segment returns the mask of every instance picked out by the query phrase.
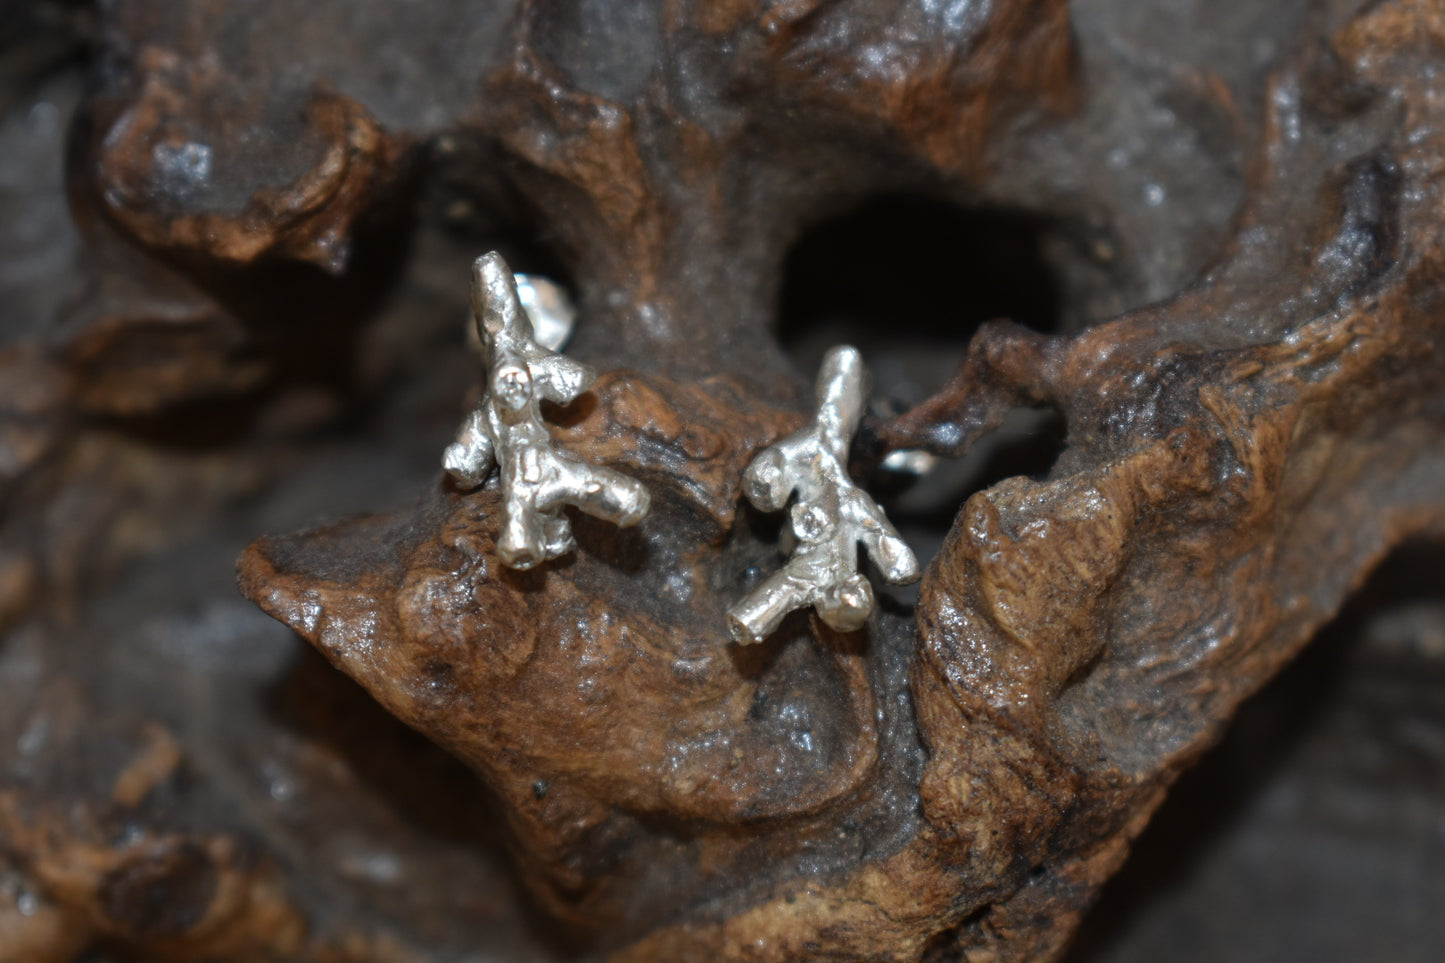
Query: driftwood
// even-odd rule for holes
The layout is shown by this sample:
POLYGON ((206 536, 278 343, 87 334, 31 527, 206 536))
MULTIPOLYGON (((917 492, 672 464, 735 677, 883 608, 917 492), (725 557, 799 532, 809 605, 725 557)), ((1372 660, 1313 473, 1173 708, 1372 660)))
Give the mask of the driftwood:
POLYGON ((133 0, 91 12, 38 3, 17 35, 51 59, 26 66, 0 135, 38 157, 12 242, 0 349, 0 732, 8 739, 0 798, 0 960, 70 960, 90 950, 143 959, 453 960, 473 951, 522 960, 580 952, 621 959, 1054 960, 1177 777, 1215 741, 1240 704, 1299 652, 1394 547, 1445 534, 1445 20, 1437 1, 1199 5, 1194 24, 1128 19, 1139 4, 845 2, 374 4, 133 0), (947 384, 885 380, 852 448, 854 475, 891 498, 881 461, 897 451, 965 459, 1024 409, 1051 411, 1066 431, 1051 461, 946 494, 930 522, 899 523, 905 535, 938 545, 915 600, 890 595, 855 633, 799 612, 759 647, 732 644, 725 613, 785 557, 775 526, 745 502, 745 468, 811 417, 812 343, 858 343, 868 364, 912 331, 959 365, 947 384), (627 531, 572 514, 576 550, 523 573, 500 564, 496 482, 471 492, 445 477, 439 461, 458 419, 484 390, 464 342, 469 264, 491 248, 571 288, 580 313, 568 354, 602 372, 588 393, 546 413, 558 451, 643 481, 652 510, 627 531), (241 591, 360 685, 360 691, 233 595, 228 561, 241 551, 241 591))

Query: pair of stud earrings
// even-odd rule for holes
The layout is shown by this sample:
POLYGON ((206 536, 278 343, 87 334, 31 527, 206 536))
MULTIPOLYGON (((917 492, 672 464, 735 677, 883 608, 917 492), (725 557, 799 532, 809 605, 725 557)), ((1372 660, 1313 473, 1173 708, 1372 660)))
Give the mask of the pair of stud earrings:
MULTIPOLYGON (((497 470, 502 497, 501 528, 495 547, 504 565, 526 570, 569 551, 576 546, 564 510, 568 506, 621 526, 632 526, 646 515, 651 500, 641 483, 610 468, 585 463, 557 449, 540 412, 542 399, 566 405, 595 381, 595 371, 558 353, 576 317, 559 288, 543 279, 513 274, 500 254, 492 251, 473 263, 471 295, 477 334, 489 368, 488 390, 443 456, 444 468, 460 484, 474 488, 497 470)), ((791 611, 812 605, 825 623, 838 631, 854 631, 866 623, 876 604, 869 580, 857 571, 860 542, 886 582, 906 585, 921 576, 916 558, 873 499, 853 483, 846 469, 847 454, 863 412, 867 376, 858 350, 840 345, 826 354, 817 382, 817 410, 810 424, 754 456, 745 472, 742 486, 747 499, 765 513, 789 509, 789 526, 797 544, 787 562, 728 610, 729 633, 738 644, 761 643, 791 611)))

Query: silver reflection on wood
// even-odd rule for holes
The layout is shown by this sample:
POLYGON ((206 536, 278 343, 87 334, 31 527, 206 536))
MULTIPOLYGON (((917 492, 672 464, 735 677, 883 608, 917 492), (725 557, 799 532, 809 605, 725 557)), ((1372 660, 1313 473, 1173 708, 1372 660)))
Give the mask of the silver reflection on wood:
POLYGON ((473 266, 472 297, 476 328, 489 368, 488 391, 478 408, 471 413, 442 459, 447 472, 462 486, 480 486, 497 467, 502 495, 502 525, 495 547, 505 565, 525 570, 570 551, 576 544, 563 510, 569 506, 625 527, 640 521, 649 508, 649 495, 640 483, 609 468, 587 464, 557 450, 539 409, 542 399, 566 405, 589 387, 596 377, 591 368, 554 352, 539 342, 512 273, 498 252, 479 257, 473 266))
POLYGON ((790 529, 798 544, 787 563, 728 611, 730 635, 740 644, 758 643, 771 634, 790 611, 811 605, 826 624, 839 631, 852 631, 864 626, 874 609, 874 594, 867 578, 858 572, 858 545, 861 541, 884 580, 894 584, 909 584, 921 575, 916 558, 872 498, 853 483, 846 469, 847 453, 862 414, 867 376, 857 349, 841 345, 830 350, 823 362, 817 385, 818 411, 810 425, 757 454, 744 475, 744 494, 758 509, 770 512, 782 510, 796 492, 789 516, 790 529))

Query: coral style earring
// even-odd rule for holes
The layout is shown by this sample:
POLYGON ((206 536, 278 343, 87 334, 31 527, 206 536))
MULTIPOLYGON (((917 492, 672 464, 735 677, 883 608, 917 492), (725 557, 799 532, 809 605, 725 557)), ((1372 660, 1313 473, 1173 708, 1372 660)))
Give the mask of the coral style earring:
POLYGON ((757 454, 744 474, 744 493, 757 508, 771 513, 783 509, 795 492, 797 497, 790 510, 789 524, 798 544, 787 564, 728 610, 730 635, 740 644, 759 643, 773 632, 789 612, 811 604, 825 623, 840 631, 854 631, 866 623, 874 608, 874 594, 867 578, 858 572, 857 544, 862 543, 885 581, 904 585, 920 578, 917 560, 875 501, 853 483, 846 469, 847 453, 862 414, 867 376, 858 350, 839 345, 825 356, 817 382, 818 411, 810 425, 757 454))
POLYGON ((563 510, 568 505, 624 527, 637 523, 649 511, 649 496, 642 484, 609 468, 587 464, 557 450, 539 409, 542 399, 566 405, 591 386, 596 374, 587 366, 567 358, 538 342, 531 318, 519 297, 517 282, 500 254, 493 252, 478 258, 473 267, 472 298, 477 333, 487 358, 489 374, 488 391, 444 453, 444 468, 459 485, 478 486, 497 468, 502 492, 502 523, 496 546, 503 563, 515 569, 528 569, 570 551, 576 544, 563 510))

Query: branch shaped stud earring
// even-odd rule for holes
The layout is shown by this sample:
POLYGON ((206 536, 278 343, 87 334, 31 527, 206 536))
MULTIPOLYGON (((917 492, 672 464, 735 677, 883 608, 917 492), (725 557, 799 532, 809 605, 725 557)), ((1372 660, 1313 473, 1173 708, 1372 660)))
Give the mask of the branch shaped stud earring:
POLYGON ((874 608, 874 594, 867 578, 858 572, 858 545, 861 541, 875 567, 889 584, 907 584, 921 577, 917 559, 873 499, 853 483, 847 472, 847 454, 862 415, 867 379, 859 351, 847 345, 832 348, 823 360, 817 383, 817 414, 808 426, 757 454, 742 479, 745 496, 758 508, 769 513, 782 510, 796 492, 788 522, 798 545, 785 565, 728 610, 729 632, 738 644, 757 644, 773 633, 788 613, 811 604, 825 623, 839 631, 854 631, 866 623, 874 608))
POLYGON ((650 502, 646 489, 637 481, 606 467, 587 464, 557 449, 541 414, 540 401, 569 404, 595 381, 595 371, 540 344, 531 319, 519 296, 517 281, 501 255, 491 251, 473 264, 471 298, 477 333, 488 364, 488 392, 461 427, 455 442, 446 449, 442 464, 458 485, 477 487, 497 468, 502 496, 501 529, 496 544, 498 555, 508 567, 525 571, 575 548, 575 539, 563 511, 567 505, 624 527, 637 523, 647 513, 650 502))

